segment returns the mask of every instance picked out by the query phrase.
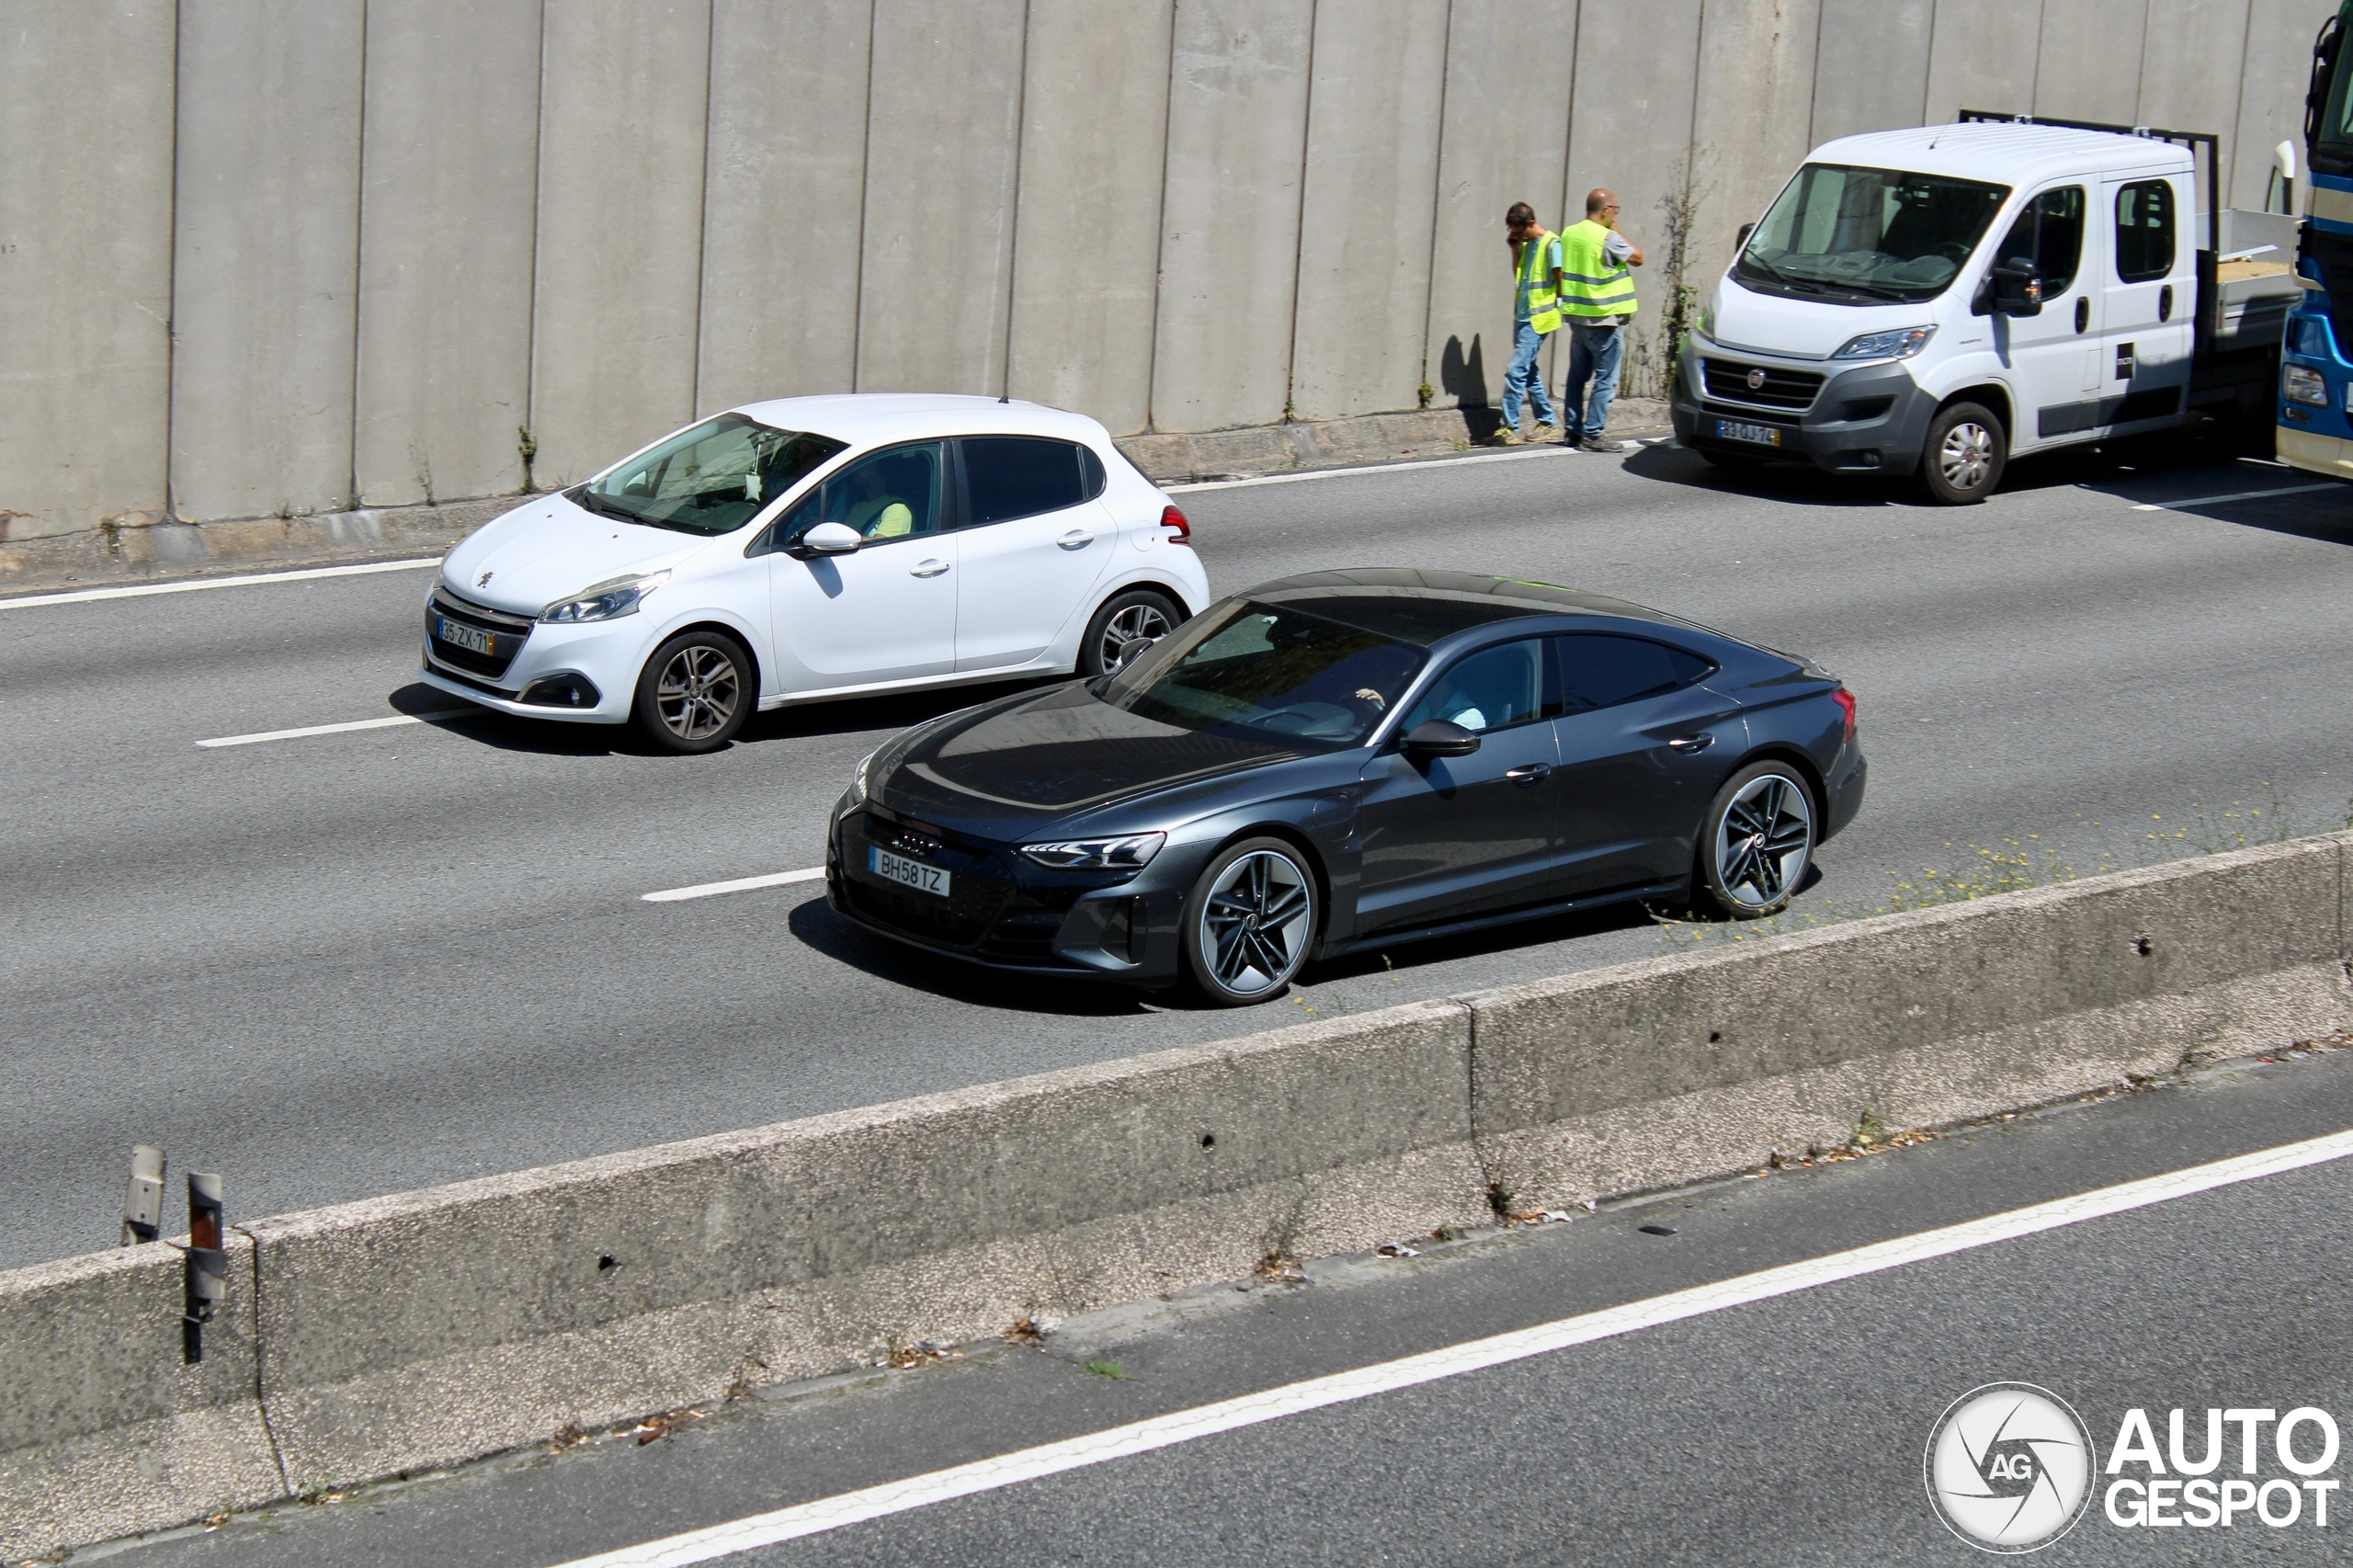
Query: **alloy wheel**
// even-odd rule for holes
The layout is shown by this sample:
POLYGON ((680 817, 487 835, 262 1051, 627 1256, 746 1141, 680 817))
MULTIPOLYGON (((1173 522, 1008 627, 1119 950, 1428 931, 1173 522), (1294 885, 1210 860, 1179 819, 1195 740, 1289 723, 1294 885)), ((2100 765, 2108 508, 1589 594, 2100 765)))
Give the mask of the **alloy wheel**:
POLYGON ((1970 492, 1984 486, 1991 472, 1994 450, 1994 436, 1985 426, 1974 421, 1964 420, 1952 426, 1943 438, 1937 459, 1943 479, 1957 492, 1970 492))
POLYGON ((1157 606, 1148 603, 1135 603, 1121 608, 1106 620, 1099 645, 1099 659, 1102 670, 1108 674, 1120 668, 1120 651, 1126 642, 1136 638, 1157 640, 1166 635, 1171 629, 1169 620, 1157 606))
POLYGON ((1726 803, 1716 827, 1714 849, 1719 883, 1735 903, 1745 908, 1762 910, 1780 903, 1805 872, 1814 838, 1811 801, 1803 786, 1779 773, 1765 773, 1748 782, 1726 803))
POLYGON ((679 650, 664 668, 656 685, 655 704, 665 728, 681 740, 698 743, 722 732, 733 719, 741 699, 740 678, 735 662, 722 649, 705 644, 693 644, 679 650))
POLYGON ((1199 952, 1217 983, 1235 996, 1250 996, 1271 990, 1287 982, 1302 961, 1310 935, 1313 897, 1303 869, 1287 856, 1267 848, 1242 855, 1220 872, 1202 906, 1199 935, 1199 952))

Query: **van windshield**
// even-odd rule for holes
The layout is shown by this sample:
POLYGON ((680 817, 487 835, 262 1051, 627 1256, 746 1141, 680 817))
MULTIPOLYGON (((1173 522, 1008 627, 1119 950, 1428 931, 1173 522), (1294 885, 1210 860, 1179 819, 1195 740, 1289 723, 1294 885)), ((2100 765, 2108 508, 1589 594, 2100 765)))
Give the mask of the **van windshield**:
POLYGON ((1856 304, 1927 300, 1944 291, 1973 252, 2010 190, 1999 185, 1891 170, 1810 164, 1786 187, 1735 261, 1733 274, 1742 284, 1766 291, 1856 304))

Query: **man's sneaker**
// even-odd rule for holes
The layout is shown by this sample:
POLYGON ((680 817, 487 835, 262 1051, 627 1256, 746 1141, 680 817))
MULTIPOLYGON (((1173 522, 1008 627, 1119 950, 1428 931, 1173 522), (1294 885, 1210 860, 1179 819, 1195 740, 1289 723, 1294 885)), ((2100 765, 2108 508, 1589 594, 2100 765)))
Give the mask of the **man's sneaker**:
POLYGON ((1506 447, 1523 444, 1523 437, 1515 430, 1507 426, 1502 426, 1497 429, 1490 438, 1488 444, 1496 447, 1506 447))
POLYGON ((1585 437, 1576 443, 1576 449, 1587 452, 1611 454, 1618 453, 1620 449, 1619 442, 1597 437, 1585 437))
POLYGON ((1531 439, 1537 443, 1548 443, 1558 439, 1560 435, 1559 427, 1552 422, 1539 422, 1535 427, 1534 434, 1531 439))

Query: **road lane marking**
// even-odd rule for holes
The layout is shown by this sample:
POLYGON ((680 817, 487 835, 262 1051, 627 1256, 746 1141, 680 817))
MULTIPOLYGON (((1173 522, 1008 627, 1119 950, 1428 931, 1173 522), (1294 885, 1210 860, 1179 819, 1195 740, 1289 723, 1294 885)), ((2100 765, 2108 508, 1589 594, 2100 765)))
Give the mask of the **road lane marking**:
POLYGON ((310 726, 199 740, 194 744, 200 748, 222 748, 322 735, 372 730, 429 722, 483 715, 487 710, 471 707, 460 710, 438 710, 415 715, 399 715, 375 719, 310 726))
POLYGON ((2348 487, 2337 481, 2287 486, 2165 502, 2136 505, 2131 508, 2136 511, 2176 510, 2280 495, 2302 494, 2326 490, 2343 490, 2348 487))
POLYGON ((699 1529, 562 1564, 559 1568, 683 1568, 747 1551, 1278 1419, 2032 1234, 2353 1155, 2353 1130, 2086 1193, 1338 1374, 1322 1377, 699 1529))
POLYGON ((191 591, 281 582, 359 575, 439 566, 441 556, 390 562, 199 579, 4 598, 0 598, 0 610, 34 606, 53 605, 181 593, 191 591))
POLYGON ((1338 468, 1224 480, 1204 481, 1160 486, 1166 494, 1292 483, 1382 473, 1435 467, 1573 455, 1569 448, 1543 445, 1529 450, 1493 452, 1346 468, 1338 468))
POLYGON ((642 895, 642 901, 660 903, 685 901, 745 891, 821 880, 824 875, 824 868, 820 867, 654 892, 642 895))

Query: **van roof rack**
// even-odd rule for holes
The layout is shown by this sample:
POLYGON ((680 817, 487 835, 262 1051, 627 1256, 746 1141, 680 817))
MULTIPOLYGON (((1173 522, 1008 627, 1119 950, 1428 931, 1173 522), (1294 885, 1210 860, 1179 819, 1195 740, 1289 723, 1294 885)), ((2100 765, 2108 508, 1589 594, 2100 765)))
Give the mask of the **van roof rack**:
POLYGON ((2220 217, 2222 207, 2220 187, 2219 138, 2214 133, 2173 131, 2150 127, 1962 108, 1957 116, 1959 123, 2013 123, 2111 133, 2183 144, 2194 157, 2203 149, 2208 187, 2209 249, 2220 253, 2220 217))

